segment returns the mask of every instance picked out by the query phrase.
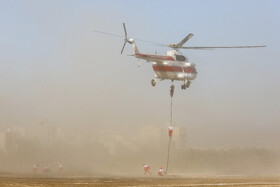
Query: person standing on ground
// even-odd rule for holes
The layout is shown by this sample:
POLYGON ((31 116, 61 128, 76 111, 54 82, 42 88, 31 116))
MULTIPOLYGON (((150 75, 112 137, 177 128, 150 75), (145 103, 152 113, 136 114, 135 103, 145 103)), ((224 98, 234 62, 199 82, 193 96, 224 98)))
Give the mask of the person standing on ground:
POLYGON ((149 171, 150 167, 146 164, 143 164, 145 175, 147 174, 145 173, 149 173, 151 176, 151 172, 149 171))

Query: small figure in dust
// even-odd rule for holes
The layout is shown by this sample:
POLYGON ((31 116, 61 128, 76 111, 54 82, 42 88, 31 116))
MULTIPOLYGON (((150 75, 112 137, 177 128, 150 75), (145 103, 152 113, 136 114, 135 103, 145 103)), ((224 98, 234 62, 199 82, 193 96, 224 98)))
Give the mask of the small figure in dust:
POLYGON ((59 171, 61 174, 63 170, 63 165, 60 163, 58 163, 59 171))
POLYGON ((151 176, 151 172, 149 171, 150 167, 146 164, 143 164, 145 175, 147 174, 145 173, 149 173, 151 176))
POLYGON ((39 164, 35 163, 33 165, 33 172, 36 173, 37 173, 39 164))
POLYGON ((165 173, 164 169, 162 169, 162 166, 161 166, 158 172, 159 177, 160 176, 162 176, 166 175, 166 171, 165 173))
POLYGON ((51 170, 51 165, 43 167, 43 173, 46 174, 50 174, 51 170))

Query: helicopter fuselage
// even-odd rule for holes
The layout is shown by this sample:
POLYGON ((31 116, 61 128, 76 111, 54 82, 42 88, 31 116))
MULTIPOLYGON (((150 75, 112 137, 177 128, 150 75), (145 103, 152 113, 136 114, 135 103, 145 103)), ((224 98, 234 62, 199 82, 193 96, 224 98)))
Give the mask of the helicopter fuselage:
POLYGON ((186 63, 178 62, 172 62, 166 61, 162 63, 164 64, 160 64, 153 62, 153 69, 156 75, 156 77, 162 80, 166 79, 182 81, 190 80, 194 80, 196 77, 197 73, 194 67, 192 66, 194 65, 193 63, 185 62, 186 63))
POLYGON ((183 83, 180 88, 185 89, 190 87, 191 81, 195 79, 197 75, 197 72, 194 63, 188 62, 188 59, 184 56, 183 56, 181 52, 176 49, 171 50, 167 51, 166 55, 149 54, 145 54, 139 53, 138 49, 133 38, 130 39, 126 40, 126 42, 130 43, 132 46, 134 50, 134 55, 136 58, 145 60, 152 63, 152 66, 155 73, 155 78, 157 79, 151 81, 152 86, 156 86, 156 80, 168 80, 174 81, 174 80, 178 81, 182 81, 183 83))
POLYGON ((167 52, 167 57, 171 57, 171 59, 169 60, 165 60, 161 63, 155 62, 151 63, 153 64, 153 69, 155 72, 156 76, 160 79, 168 79, 173 80, 186 81, 186 80, 190 81, 195 79, 197 74, 195 66, 195 64, 187 61, 189 60, 178 51, 176 50, 172 50, 167 52))
POLYGON ((197 72, 194 63, 188 62, 188 60, 184 55, 183 57, 182 53, 177 50, 170 50, 169 52, 168 50, 166 56, 162 55, 153 55, 147 54, 135 53, 135 57, 138 58, 145 60, 149 62, 152 62, 152 66, 155 73, 156 77, 157 78, 161 80, 170 79, 168 80, 189 81, 193 80, 196 78, 197 72))

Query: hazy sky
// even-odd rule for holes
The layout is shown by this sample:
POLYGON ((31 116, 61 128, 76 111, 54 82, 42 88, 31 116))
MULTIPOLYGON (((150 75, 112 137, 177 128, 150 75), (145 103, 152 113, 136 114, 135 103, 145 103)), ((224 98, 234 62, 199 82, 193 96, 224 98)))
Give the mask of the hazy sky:
MULTIPOLYGON (((194 37, 184 45, 190 46, 235 45, 267 45, 267 48, 247 49, 221 49, 206 51, 186 50, 182 52, 188 56, 189 60, 197 64, 198 77, 187 91, 180 90, 180 83, 176 83, 174 99, 174 120, 176 124, 187 128, 190 146, 199 146, 224 147, 231 146, 254 146, 279 147, 280 117, 280 83, 279 63, 280 23, 279 1, 236 0, 228 1, 147 1, 38 1, 34 0, 10 1, 0 0, 0 127, 26 124, 34 118, 45 118, 50 125, 79 128, 126 129, 134 130, 140 126, 149 124, 167 126, 169 121, 169 81, 162 81, 152 88, 150 81, 154 75, 151 65, 143 61, 140 69, 137 65, 137 59, 127 56, 133 52, 128 44, 123 55, 119 55, 124 39, 111 37, 92 32, 96 30, 118 34, 123 34, 122 22, 126 23, 129 36, 166 44, 177 43, 189 33, 194 33, 194 37)), ((136 41, 140 52, 151 53, 165 53, 167 49, 136 41)))

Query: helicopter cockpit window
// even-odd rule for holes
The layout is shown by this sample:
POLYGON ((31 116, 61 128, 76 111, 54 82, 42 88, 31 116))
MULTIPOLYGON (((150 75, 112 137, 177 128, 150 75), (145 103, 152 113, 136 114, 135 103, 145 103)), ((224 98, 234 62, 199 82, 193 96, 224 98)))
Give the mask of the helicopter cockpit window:
POLYGON ((182 55, 176 55, 176 60, 179 61, 185 61, 187 59, 182 55))

